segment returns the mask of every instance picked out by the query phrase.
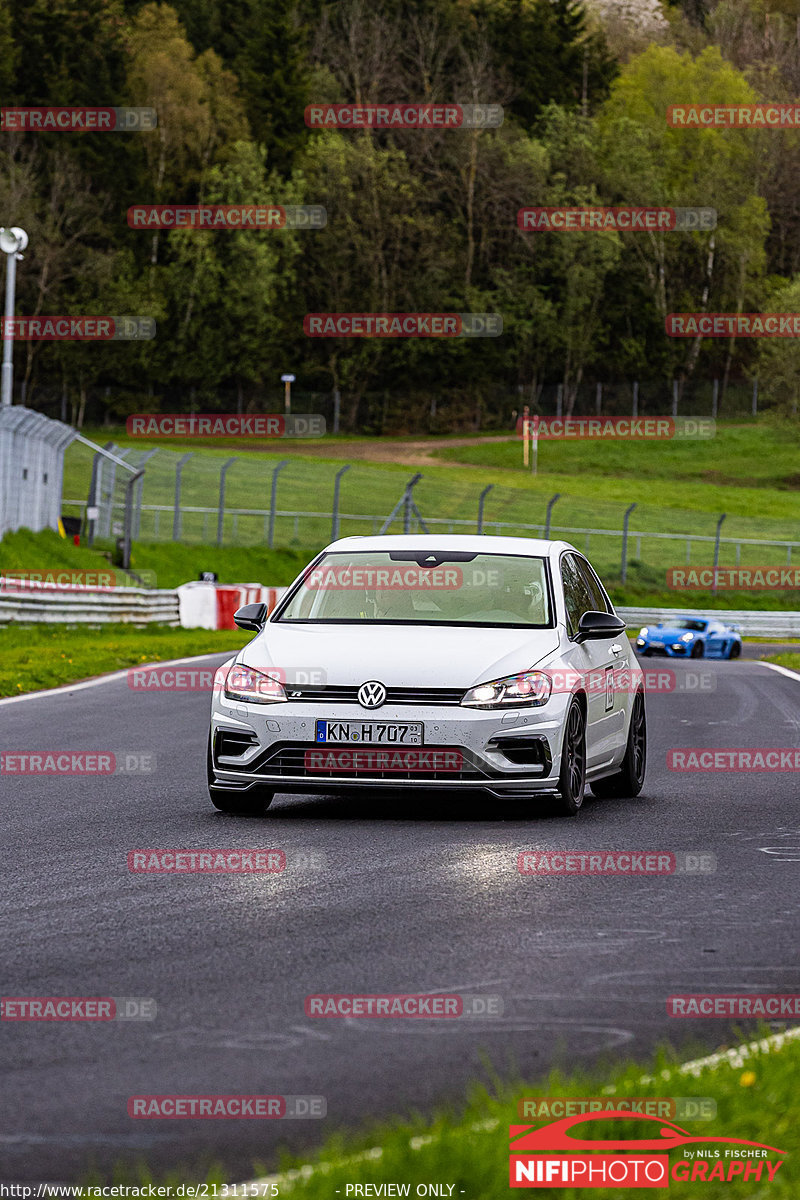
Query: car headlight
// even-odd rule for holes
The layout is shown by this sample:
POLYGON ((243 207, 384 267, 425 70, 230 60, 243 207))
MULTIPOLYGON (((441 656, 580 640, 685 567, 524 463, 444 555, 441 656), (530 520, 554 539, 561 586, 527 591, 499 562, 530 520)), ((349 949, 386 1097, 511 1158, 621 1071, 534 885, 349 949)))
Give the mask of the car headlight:
POLYGON ((640 631, 639 638, 647 638, 649 631, 648 627, 643 627, 640 631))
POLYGON ((285 690, 279 680, 246 666, 234 664, 229 670, 225 683, 224 694, 226 698, 254 703, 264 703, 285 702, 287 698, 285 690))
POLYGON ((462 706, 481 708, 494 708, 512 706, 540 706, 546 703, 550 697, 552 686, 551 676, 539 671, 529 671, 478 685, 468 690, 460 702, 462 706))
POLYGON ((681 642, 688 642, 692 641, 694 636, 692 632, 686 632, 680 639, 681 642))

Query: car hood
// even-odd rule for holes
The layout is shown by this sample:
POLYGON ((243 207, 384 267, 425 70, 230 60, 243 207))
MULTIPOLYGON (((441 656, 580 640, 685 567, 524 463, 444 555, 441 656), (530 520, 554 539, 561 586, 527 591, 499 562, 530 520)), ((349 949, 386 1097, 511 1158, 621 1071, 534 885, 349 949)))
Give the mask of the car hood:
POLYGON ((654 641, 674 641, 679 640, 686 633, 691 633, 696 637, 699 631, 687 630, 676 627, 662 626, 661 628, 653 627, 648 629, 647 639, 654 641))
POLYGON ((388 686, 466 687, 534 667, 559 649, 559 629, 535 630, 449 627, 445 626, 392 626, 316 625, 268 623, 263 632, 244 648, 237 660, 260 671, 272 668, 287 671, 286 679, 301 682, 306 672, 315 672, 333 686, 359 685, 374 678, 388 686))

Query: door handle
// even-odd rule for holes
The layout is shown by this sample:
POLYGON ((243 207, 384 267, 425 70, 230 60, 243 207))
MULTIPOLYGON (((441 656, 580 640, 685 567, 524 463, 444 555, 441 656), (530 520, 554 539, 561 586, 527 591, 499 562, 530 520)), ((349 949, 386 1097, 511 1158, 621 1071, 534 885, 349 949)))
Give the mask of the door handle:
POLYGON ((616 656, 622 652, 622 648, 619 644, 615 643, 610 646, 610 652, 616 656))

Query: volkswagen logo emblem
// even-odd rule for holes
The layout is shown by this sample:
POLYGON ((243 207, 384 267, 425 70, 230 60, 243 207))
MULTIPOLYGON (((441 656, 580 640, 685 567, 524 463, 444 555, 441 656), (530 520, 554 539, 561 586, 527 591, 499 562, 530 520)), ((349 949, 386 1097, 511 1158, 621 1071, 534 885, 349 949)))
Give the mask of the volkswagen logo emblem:
POLYGON ((359 703, 366 708, 378 708, 386 701, 386 688, 380 682, 374 681, 370 681, 363 684, 359 689, 357 696, 359 703))

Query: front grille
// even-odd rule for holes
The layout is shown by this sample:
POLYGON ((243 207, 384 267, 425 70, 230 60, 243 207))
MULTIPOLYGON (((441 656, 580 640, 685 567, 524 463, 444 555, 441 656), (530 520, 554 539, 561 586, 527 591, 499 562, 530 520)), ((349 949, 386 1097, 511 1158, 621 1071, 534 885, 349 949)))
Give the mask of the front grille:
MULTIPOLYGON (((388 687, 385 704, 443 705, 458 706, 467 689, 463 688, 420 688, 388 687)), ((305 686, 292 687, 287 685, 287 693, 291 701, 300 702, 358 704, 358 693, 360 685, 311 687, 305 686)))
POLYGON ((337 745, 322 747, 313 743, 284 743, 272 747, 263 758, 248 767, 248 771, 264 775, 325 780, 329 781, 364 778, 370 778, 400 781, 425 781, 442 782, 481 778, 487 774, 474 761, 468 750, 460 747, 433 745, 400 749, 394 747, 337 745), (306 765, 305 755, 309 750, 318 753, 335 753, 343 751, 406 753, 412 750, 421 755, 430 754, 458 753, 461 757, 461 768, 456 770, 409 769, 405 770, 356 769, 340 770, 309 769, 306 765))

